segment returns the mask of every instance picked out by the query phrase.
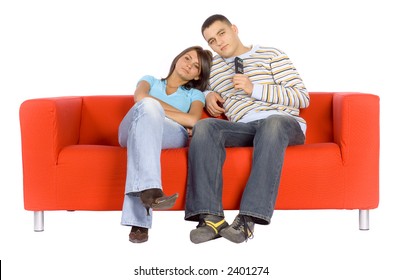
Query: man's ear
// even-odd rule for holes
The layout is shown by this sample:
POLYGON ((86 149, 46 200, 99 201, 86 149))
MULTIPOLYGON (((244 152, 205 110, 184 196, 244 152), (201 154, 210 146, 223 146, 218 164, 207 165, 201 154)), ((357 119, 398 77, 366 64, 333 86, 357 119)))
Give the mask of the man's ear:
POLYGON ((233 23, 231 27, 233 31, 237 34, 238 34, 238 29, 236 25, 235 26, 233 23))

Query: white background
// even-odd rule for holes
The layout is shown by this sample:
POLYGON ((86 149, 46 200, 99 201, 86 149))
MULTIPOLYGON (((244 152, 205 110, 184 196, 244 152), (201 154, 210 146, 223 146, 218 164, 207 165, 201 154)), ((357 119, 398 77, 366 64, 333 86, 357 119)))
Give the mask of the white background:
MULTIPOLYGON (((282 0, 240 1, 229 0, 171 1, 97 1, 93 0, 45 1, 1 0, 0 5, 0 78, 1 110, 0 165, 0 258, 2 262, 2 279, 207 279, 200 277, 134 277, 134 269, 139 267, 182 268, 217 268, 225 272, 210 279, 395 279, 399 275, 400 239, 399 203, 400 199, 399 160, 400 156, 399 131, 401 45, 399 38, 400 19, 396 1, 311 1, 282 0), (191 244, 188 233, 197 224, 183 221, 183 211, 154 213, 154 225, 146 244, 131 244, 128 240, 129 229, 119 225, 120 212, 49 212, 45 214, 45 232, 33 233, 33 214, 23 209, 20 139, 18 111, 20 104, 27 99, 52 96, 77 95, 132 94, 138 79, 143 75, 166 76, 172 60, 181 50, 192 45, 207 47, 200 33, 201 24, 210 14, 222 13, 237 25, 244 45, 258 44, 280 48, 288 54, 302 76, 309 91, 356 91, 378 94, 381 99, 381 143, 380 204, 378 209, 371 211, 371 231, 358 231, 358 212, 345 210, 276 211, 271 226, 256 226, 254 239, 239 245, 220 239, 201 245, 191 244), (269 266, 270 276, 225 277, 229 266, 269 266)), ((230 223, 237 213, 229 211, 226 218, 230 223)))

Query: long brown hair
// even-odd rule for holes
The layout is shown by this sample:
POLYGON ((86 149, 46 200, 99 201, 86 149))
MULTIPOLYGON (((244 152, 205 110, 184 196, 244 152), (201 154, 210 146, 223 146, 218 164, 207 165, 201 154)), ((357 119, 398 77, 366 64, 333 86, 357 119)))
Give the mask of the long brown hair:
POLYGON ((190 51, 195 50, 197 54, 200 63, 200 72, 198 80, 192 80, 187 82, 183 87, 187 89, 195 88, 201 91, 207 90, 209 79, 210 73, 210 69, 213 57, 211 51, 206 50, 199 46, 193 46, 184 50, 174 58, 171 65, 170 70, 166 78, 161 79, 165 80, 170 77, 174 70, 177 62, 180 58, 190 51))

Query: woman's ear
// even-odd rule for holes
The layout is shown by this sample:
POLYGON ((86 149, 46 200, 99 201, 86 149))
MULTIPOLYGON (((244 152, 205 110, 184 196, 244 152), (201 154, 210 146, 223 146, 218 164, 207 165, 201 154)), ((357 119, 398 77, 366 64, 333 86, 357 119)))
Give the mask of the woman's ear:
POLYGON ((200 79, 198 75, 197 77, 194 78, 194 80, 199 80, 200 79))

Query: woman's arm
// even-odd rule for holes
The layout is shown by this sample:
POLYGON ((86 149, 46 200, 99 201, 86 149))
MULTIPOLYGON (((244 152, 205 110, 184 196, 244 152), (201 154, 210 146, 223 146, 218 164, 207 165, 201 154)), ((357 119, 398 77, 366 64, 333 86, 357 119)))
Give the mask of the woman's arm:
POLYGON ((144 98, 149 97, 155 99, 160 102, 165 112, 166 116, 172 119, 177 122, 183 126, 188 128, 192 128, 195 124, 201 117, 203 109, 203 103, 200 101, 195 101, 191 103, 190 111, 187 114, 170 105, 154 97, 149 94, 150 88, 150 84, 145 81, 140 81, 136 89, 134 94, 134 98, 135 102, 138 102, 144 98))
POLYGON ((145 82, 144 80, 139 82, 137 87, 134 93, 134 98, 135 102, 139 102, 141 100, 146 97, 149 97, 157 100, 162 106, 165 111, 167 110, 177 112, 181 112, 181 111, 165 102, 159 99, 154 97, 149 94, 150 89, 150 85, 146 80, 145 82))
POLYGON ((165 109, 165 112, 166 116, 172 119, 177 122, 183 126, 188 128, 192 128, 199 119, 201 118, 203 109, 203 103, 200 101, 196 100, 191 103, 191 105, 190 109, 188 113, 186 113, 176 110, 172 111, 172 110, 165 109))

